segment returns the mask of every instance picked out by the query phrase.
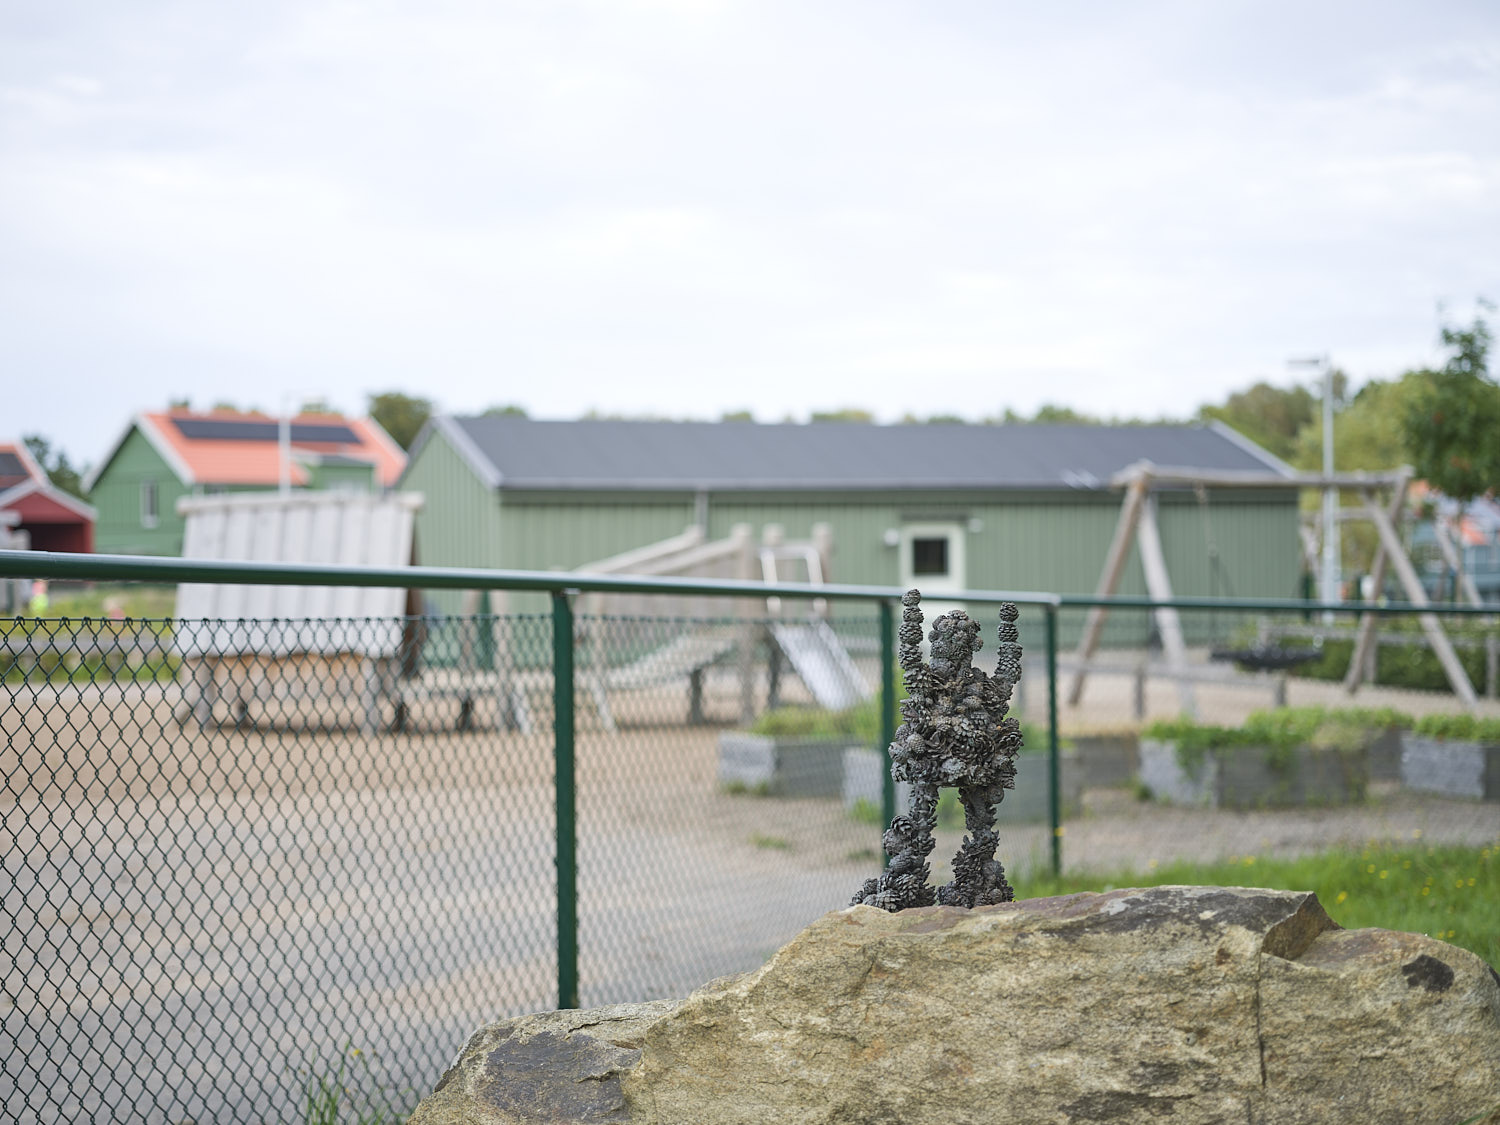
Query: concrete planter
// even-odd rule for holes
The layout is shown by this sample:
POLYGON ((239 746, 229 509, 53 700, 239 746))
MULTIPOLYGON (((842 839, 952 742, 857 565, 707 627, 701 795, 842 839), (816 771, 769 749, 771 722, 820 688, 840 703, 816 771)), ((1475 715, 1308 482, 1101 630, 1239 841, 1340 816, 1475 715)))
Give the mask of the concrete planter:
POLYGON ((843 755, 849 744, 848 739, 816 739, 766 736, 732 731, 719 734, 718 782, 723 786, 742 787, 755 792, 773 796, 839 798, 843 783, 843 755))
POLYGON ((1140 770, 1139 735, 1122 733, 1074 736, 1070 739, 1076 752, 1082 783, 1086 787, 1113 787, 1130 785, 1140 770))
POLYGON ((1140 743, 1141 764, 1140 779, 1156 798, 1169 804, 1236 809, 1346 804, 1363 800, 1368 782, 1367 751, 1343 752, 1334 749, 1296 748, 1283 769, 1272 764, 1276 757, 1269 747, 1251 745, 1206 752, 1196 770, 1185 770, 1177 759, 1176 742, 1144 739, 1140 743))
POLYGON ((1470 741, 1432 738, 1408 732, 1405 736, 1401 761, 1402 781, 1408 788, 1451 796, 1500 801, 1500 745, 1470 741))
POLYGON ((1402 775, 1403 742, 1412 735, 1398 727, 1390 727, 1378 732, 1368 749, 1368 760, 1370 781, 1401 781, 1402 775))
MULTIPOLYGON (((1021 757, 1018 764, 1017 789, 1007 792, 997 811, 997 824, 1047 823, 1050 819, 1047 759, 1045 755, 1028 754, 1021 757)), ((883 754, 865 748, 848 748, 843 755, 843 802, 850 810, 861 800, 880 807, 884 760, 883 754)), ((1060 761, 1062 808, 1064 817, 1076 815, 1081 810, 1082 774, 1076 752, 1063 751, 1060 761)), ((909 786, 901 782, 897 787, 897 809, 902 812, 908 807, 909 786)))

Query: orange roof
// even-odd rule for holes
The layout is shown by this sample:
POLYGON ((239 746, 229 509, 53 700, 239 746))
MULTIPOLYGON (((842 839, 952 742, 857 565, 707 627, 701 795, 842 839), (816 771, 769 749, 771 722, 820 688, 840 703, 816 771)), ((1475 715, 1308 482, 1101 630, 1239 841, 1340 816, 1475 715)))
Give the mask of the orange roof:
MULTIPOLYGON (((180 472, 186 468, 190 483, 277 486, 280 476, 279 419, 266 415, 222 411, 206 412, 171 410, 139 415, 138 423, 151 431, 146 435, 180 472)), ((293 458, 290 475, 293 485, 305 485, 310 477, 306 466, 300 463, 295 453, 333 455, 369 462, 374 466, 376 479, 382 486, 393 486, 405 467, 406 455, 372 419, 318 413, 290 418, 293 458)))

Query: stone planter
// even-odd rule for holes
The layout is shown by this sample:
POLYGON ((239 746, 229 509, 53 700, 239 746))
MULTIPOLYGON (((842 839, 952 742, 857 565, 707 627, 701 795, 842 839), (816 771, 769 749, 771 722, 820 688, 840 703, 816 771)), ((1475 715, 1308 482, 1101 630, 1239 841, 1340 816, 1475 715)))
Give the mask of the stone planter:
POLYGON ((839 798, 843 783, 843 755, 849 744, 848 739, 820 739, 765 736, 730 730, 719 735, 718 781, 722 786, 740 788, 770 796, 839 798))
POLYGON ((1368 749, 1368 761, 1370 781, 1402 781, 1403 740, 1411 737, 1410 732, 1404 732, 1400 727, 1390 727, 1378 732, 1368 749))
POLYGON ((1158 800, 1171 804, 1238 809, 1346 804, 1363 800, 1368 782, 1367 751, 1352 752, 1302 747, 1294 749, 1283 768, 1273 764, 1278 756, 1267 746, 1241 746, 1205 752, 1196 770, 1185 770, 1178 761, 1175 742, 1143 739, 1140 744, 1141 763, 1140 780, 1158 800))
POLYGON ((1451 796, 1500 801, 1500 745, 1470 741, 1432 738, 1407 732, 1404 739, 1401 766, 1402 781, 1408 788, 1451 796))
MULTIPOLYGON (((997 811, 997 824, 1047 823, 1050 819, 1047 778, 1047 759, 1045 755, 1025 754, 1018 762, 1017 789, 1007 792, 997 811)), ((867 748, 848 748, 843 753, 843 802, 850 810, 862 799, 879 808, 882 796, 883 755, 867 748)), ((1063 817, 1069 817, 1081 812, 1082 774, 1076 752, 1062 751, 1060 764, 1063 817)), ((902 812, 908 807, 909 786, 901 782, 897 787, 897 809, 902 812)))
POLYGON ((1085 787, 1113 787, 1130 785, 1140 770, 1139 736, 1133 733, 1071 736, 1070 740, 1076 752, 1082 783, 1085 787))

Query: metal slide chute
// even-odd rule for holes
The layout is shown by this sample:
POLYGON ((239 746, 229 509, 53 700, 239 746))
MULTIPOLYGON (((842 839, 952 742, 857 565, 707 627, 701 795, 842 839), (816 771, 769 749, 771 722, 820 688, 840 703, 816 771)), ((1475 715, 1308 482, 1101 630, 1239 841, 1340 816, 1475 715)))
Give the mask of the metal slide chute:
MULTIPOLYGON (((687 684, 689 722, 702 721, 703 678, 709 667, 738 661, 742 719, 753 717, 756 673, 754 654, 764 638, 803 682, 820 706, 841 710, 870 696, 871 690, 824 616, 827 603, 813 599, 811 617, 784 615, 782 599, 769 597, 764 608, 748 600, 696 595, 609 595, 588 595, 580 611, 581 682, 605 730, 616 728, 611 694, 687 684), (681 628, 619 662, 621 631, 631 617, 680 619, 681 628), (767 629, 759 619, 764 615, 773 619, 767 629)), ((740 524, 724 540, 708 541, 696 525, 675 537, 577 568, 578 572, 690 578, 719 578, 824 584, 832 545, 831 530, 817 524, 809 541, 786 541, 777 525, 767 525, 758 546, 749 524, 740 524)))

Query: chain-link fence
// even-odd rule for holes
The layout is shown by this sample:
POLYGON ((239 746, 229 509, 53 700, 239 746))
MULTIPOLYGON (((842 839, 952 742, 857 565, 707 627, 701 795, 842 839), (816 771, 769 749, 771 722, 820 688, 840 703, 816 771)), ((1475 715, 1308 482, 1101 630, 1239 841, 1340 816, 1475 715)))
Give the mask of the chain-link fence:
MULTIPOLYGON (((0 626, 4 968, 0 1116, 13 1121, 279 1122, 305 1120, 308 1091, 335 1077, 372 1101, 402 1106, 430 1088, 470 1031, 495 1017, 556 1007, 559 960, 552 618, 545 615, 438 619, 246 621, 12 619, 0 626)), ((715 976, 754 967, 810 920, 839 905, 880 865, 879 640, 874 619, 578 617, 575 623, 573 755, 576 784, 578 994, 585 1005, 683 994, 715 976), (846 793, 846 755, 866 771, 846 793)))
POLYGON ((1500 753, 1483 749, 1461 766, 1458 751, 1427 736, 1437 730, 1459 733, 1474 723, 1461 715, 1500 716, 1496 678, 1497 617, 1439 606, 1432 615, 1393 611, 1364 623, 1357 612, 1247 610, 1228 603, 1168 608, 1111 607, 1102 622, 1089 606, 1069 606, 1059 611, 1059 683, 1065 867, 1131 875, 1176 861, 1212 862, 1268 855, 1293 856, 1375 840, 1488 845, 1500 834, 1500 753), (1088 650, 1091 623, 1098 623, 1099 645, 1088 650))
MULTIPOLYGON (((309 1097, 332 1082, 374 1105, 406 1107, 427 1091, 474 1027, 524 1011, 682 995, 716 975, 753 968, 811 919, 842 904, 881 864, 880 839, 892 796, 881 751, 894 717, 881 686, 892 682, 894 593, 848 590, 818 612, 790 599, 771 617, 764 596, 735 599, 699 586, 715 613, 581 612, 557 589, 550 614, 312 620, 11 620, 0 626, 0 852, 4 852, 0 1115, 15 1121, 286 1122, 310 1119, 309 1097)), ((1442 622, 1446 653, 1427 620, 1391 613, 1362 637, 1357 620, 1223 603, 1149 608, 1120 599, 1101 617, 1084 601, 1037 595, 1021 611, 1026 667, 1013 705, 1027 728, 1016 788, 1000 806, 1000 857, 1017 883, 1050 868, 1135 872, 1174 860, 1307 852, 1377 838, 1490 843, 1499 829, 1500 758, 1437 786, 1453 753, 1404 765, 1403 740, 1422 747, 1423 715, 1495 713, 1495 621, 1474 614, 1442 622), (1054 707, 1063 744, 1053 793, 1054 707), (1476 700, 1468 709, 1452 669, 1461 668, 1476 700), (1365 682, 1352 697, 1343 688, 1352 666, 1365 682)), ((951 798, 940 808, 934 882, 962 839, 962 816, 951 798)), ((992 639, 993 605, 970 603, 992 639)))

